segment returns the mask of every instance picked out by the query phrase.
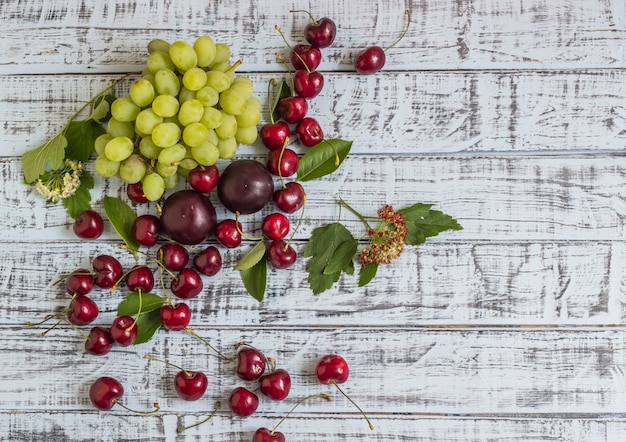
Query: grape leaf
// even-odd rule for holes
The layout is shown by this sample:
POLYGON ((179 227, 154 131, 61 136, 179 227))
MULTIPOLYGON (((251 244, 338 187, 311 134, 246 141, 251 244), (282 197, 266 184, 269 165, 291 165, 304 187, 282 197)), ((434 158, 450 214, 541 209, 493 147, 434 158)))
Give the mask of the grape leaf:
POLYGON ((233 270, 244 270, 249 269, 258 263, 264 256, 266 252, 266 248, 264 240, 259 240, 256 245, 243 256, 235 266, 233 270))
POLYGON ((144 293, 133 292, 129 294, 118 304, 117 313, 118 316, 133 316, 141 312, 142 314, 156 310, 161 308, 165 301, 165 299, 158 295, 150 292, 144 293))
POLYGON ((65 152, 65 157, 83 162, 87 161, 94 150, 95 139, 99 136, 105 133, 105 131, 101 124, 92 119, 88 119, 83 121, 73 121, 68 124, 65 134, 68 143, 65 152))
POLYGON ((55 170, 61 166, 65 157, 65 149, 68 143, 64 134, 65 128, 42 145, 35 149, 25 152, 22 157, 22 167, 25 178, 25 182, 30 184, 38 179, 41 175, 45 173, 48 168, 55 170))
POLYGON ((240 271, 243 282, 246 289, 251 296, 259 302, 263 300, 266 288, 267 278, 267 262, 265 253, 258 262, 251 267, 240 271))
POLYGON ((378 268, 378 264, 376 263, 361 266, 359 273, 359 278, 358 287, 362 287, 369 283, 375 276, 377 272, 378 268))
POLYGON ((286 81, 282 81, 279 89, 275 99, 272 105, 271 112, 271 120, 272 122, 280 120, 281 116, 277 109, 279 100, 283 98, 291 95, 291 91, 286 81))
POLYGON ((427 237, 435 236, 444 231, 449 230, 462 230, 463 228, 454 218, 439 211, 435 210, 431 210, 432 205, 420 203, 416 204, 398 211, 404 215, 408 234, 407 232, 406 244, 411 245, 418 245, 424 243, 427 237))
POLYGON ((327 139, 310 148, 300 159, 297 172, 298 181, 307 181, 319 178, 334 172, 343 163, 351 148, 353 142, 339 139, 327 139))
POLYGON ((115 229, 127 245, 135 254, 139 249, 139 244, 132 235, 132 226, 136 218, 136 215, 130 206, 120 199, 115 197, 105 196, 103 199, 103 207, 108 218, 115 229))
POLYGON ((162 325, 162 321, 160 315, 160 310, 157 309, 152 311, 141 314, 137 319, 137 324, 138 332, 135 340, 132 345, 136 345, 144 343, 150 340, 152 337, 159 329, 162 325))

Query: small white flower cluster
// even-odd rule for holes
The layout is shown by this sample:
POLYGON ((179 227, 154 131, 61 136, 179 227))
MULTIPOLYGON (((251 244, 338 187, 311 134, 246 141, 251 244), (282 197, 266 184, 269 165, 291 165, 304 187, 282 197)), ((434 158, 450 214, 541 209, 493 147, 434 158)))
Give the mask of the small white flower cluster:
POLYGON ((66 158, 63 169, 61 169, 50 172, 36 182, 35 189, 46 199, 56 204, 62 199, 68 198, 73 195, 81 184, 80 179, 83 167, 81 162, 67 159, 66 158))

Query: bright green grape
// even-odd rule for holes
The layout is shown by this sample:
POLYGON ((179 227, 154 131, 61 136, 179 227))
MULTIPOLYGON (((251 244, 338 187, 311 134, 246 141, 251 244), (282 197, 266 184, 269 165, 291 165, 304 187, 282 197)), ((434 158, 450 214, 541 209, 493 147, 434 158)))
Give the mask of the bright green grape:
POLYGON ((178 164, 179 169, 181 168, 191 170, 198 166, 198 162, 191 158, 185 158, 178 164))
POLYGON ((188 179, 189 173, 192 171, 182 168, 179 167, 177 171, 177 176, 181 177, 186 180, 188 179))
POLYGON ((201 102, 203 106, 207 107, 210 106, 215 106, 219 101, 219 93, 215 89, 210 86, 205 86, 196 92, 196 96, 195 98, 201 102))
POLYGON ((110 134, 113 138, 123 136, 123 137, 132 138, 135 136, 135 130, 133 124, 130 122, 122 122, 112 117, 107 124, 107 133, 110 134))
POLYGON ((104 153, 109 160, 114 161, 120 162, 124 160, 130 156, 134 150, 134 146, 132 140, 126 137, 115 137, 110 140, 105 146, 104 153))
POLYGON ((154 88, 152 84, 148 79, 144 78, 140 78, 131 84, 129 92, 130 97, 135 104, 140 107, 144 107, 149 105, 153 100, 155 96, 155 92, 154 88))
POLYGON ((184 86, 188 89, 192 91, 197 91, 205 86, 207 78, 206 72, 202 69, 198 67, 194 67, 189 69, 183 74, 182 81, 184 86))
POLYGON ((159 124, 163 122, 163 118, 155 113, 152 108, 148 108, 143 110, 138 114, 136 118, 135 125, 136 129, 145 135, 150 135, 155 127, 159 124))
POLYGON ((237 123, 235 117, 221 110, 222 116, 222 124, 214 129, 219 138, 226 139, 234 137, 236 133, 237 129, 237 123))
POLYGON ((145 73, 142 75, 142 79, 148 80, 154 89, 155 81, 155 77, 153 73, 147 72, 149 73, 145 73))
POLYGON ((148 200, 153 201, 157 201, 164 194, 165 184, 163 178, 156 172, 152 173, 146 174, 142 180, 142 186, 144 194, 148 200))
POLYGON ((220 156, 220 152, 218 148, 214 143, 206 142, 198 146, 191 148, 193 159, 197 161, 200 165, 208 166, 216 164, 220 156))
POLYGON ((145 175, 147 170, 147 166, 141 155, 133 154, 121 162, 118 173, 121 179, 127 183, 132 184, 139 182, 145 175))
POLYGON ((149 53, 152 53, 156 51, 168 52, 170 44, 166 41, 162 39, 152 39, 148 44, 147 48, 149 53))
POLYGON ((99 155, 103 153, 104 151, 105 145, 113 138, 110 134, 106 133, 99 136, 98 136, 94 142, 94 148, 95 152, 99 155))
POLYGON ((203 115, 200 121, 205 126, 210 129, 214 129, 218 127, 222 124, 223 118, 222 113, 219 109, 212 107, 204 107, 203 115))
POLYGON ((256 97, 252 97, 248 99, 245 110, 239 115, 236 115, 236 120, 239 127, 248 127, 255 126, 259 123, 260 119, 261 106, 260 102, 256 97))
POLYGON ((196 39, 193 46, 197 56, 197 65, 200 67, 208 67, 213 61, 216 55, 217 50, 216 45, 213 39, 209 36, 201 36, 196 39))
POLYGON ((201 123, 197 122, 188 125, 183 129, 182 136, 183 140, 186 145, 191 147, 199 145, 208 140, 209 133, 209 129, 201 123))
POLYGON ((256 141, 258 134, 258 129, 254 126, 250 126, 248 127, 239 127, 236 132, 235 136, 235 140, 240 144, 251 145, 256 141))
MULTIPOLYGON (((171 175, 163 178, 164 183, 164 187, 167 189, 172 189, 176 187, 179 181, 179 177, 178 173, 175 173, 171 175)), ((178 168, 179 171, 182 168, 178 168)))
POLYGON ((115 99, 111 105, 111 113, 112 117, 121 122, 130 122, 134 121, 141 108, 132 101, 131 97, 126 96, 115 99))
POLYGON ((216 63, 211 66, 211 70, 224 73, 229 78, 230 82, 234 81, 235 77, 235 69, 239 66, 239 62, 235 64, 231 65, 230 63, 226 62, 219 62, 221 63, 216 63))
POLYGON ((178 114, 178 119, 181 125, 186 126, 192 123, 199 122, 201 121, 204 111, 204 107, 200 101, 196 99, 190 99, 181 104, 178 114))
POLYGON ((197 56, 193 47, 189 44, 183 41, 176 41, 169 46, 169 56, 176 67, 182 72, 184 72, 196 66, 197 62, 197 56))
POLYGON ((166 118, 175 116, 178 112, 180 106, 179 102, 177 98, 171 95, 159 95, 155 97, 152 103, 152 108, 156 115, 166 118))
POLYGON ((230 89, 236 90, 240 94, 247 99, 251 98, 254 90, 252 81, 248 77, 239 76, 234 78, 231 84, 230 89))
POLYGON ((186 101, 197 98, 196 97, 196 91, 192 91, 183 86, 180 91, 178 97, 179 102, 181 105, 186 101))
POLYGON ((168 69, 173 71, 177 68, 172 61, 168 53, 163 51, 157 50, 149 55, 147 61, 147 68, 152 74, 156 74, 159 70, 168 69))
POLYGON ((223 92, 230 87, 231 81, 230 77, 225 73, 218 70, 207 71, 207 79, 206 84, 214 89, 219 93, 223 92))
POLYGON ((157 161, 155 169, 158 174, 164 178, 168 177, 172 175, 177 174, 176 173, 178 169, 178 165, 168 165, 157 161))
POLYGON ((162 95, 168 95, 177 96, 180 90, 180 81, 178 77, 175 72, 169 69, 161 69, 155 73, 155 86, 158 93, 162 95))
POLYGON ((217 146, 219 150, 219 154, 220 158, 227 160, 231 159, 235 156, 238 146, 238 144, 234 137, 226 139, 220 139, 217 146))
POLYGON ((227 62, 230 58, 231 54, 231 50, 226 44, 222 43, 218 43, 215 45, 216 53, 210 66, 213 67, 216 63, 227 62))
POLYGON ((176 165, 185 157, 186 153, 185 147, 181 144, 177 143, 172 146, 162 149, 158 157, 158 162, 166 166, 171 166, 176 165))
POLYGON ((220 96, 219 103, 221 108, 226 112, 232 115, 239 115, 244 112, 247 104, 247 98, 242 95, 236 90, 230 89, 226 89, 220 96))
POLYGON ((101 176, 107 178, 111 177, 117 174, 120 166, 120 162, 116 161, 112 161, 104 154, 99 154, 94 163, 95 171, 101 176))
POLYGON ((152 136, 147 136, 142 138, 139 144, 139 151, 145 158, 150 159, 157 159, 162 149, 162 148, 156 145, 152 140, 152 136))
POLYGON ((169 122, 163 122, 155 127, 152 132, 152 140, 156 145, 160 147, 165 148, 175 145, 179 141, 181 134, 181 130, 179 126, 175 123, 169 122))
POLYGON ((208 136, 207 140, 211 143, 215 145, 217 145, 219 138, 215 132, 215 130, 213 129, 209 129, 208 134, 208 136))

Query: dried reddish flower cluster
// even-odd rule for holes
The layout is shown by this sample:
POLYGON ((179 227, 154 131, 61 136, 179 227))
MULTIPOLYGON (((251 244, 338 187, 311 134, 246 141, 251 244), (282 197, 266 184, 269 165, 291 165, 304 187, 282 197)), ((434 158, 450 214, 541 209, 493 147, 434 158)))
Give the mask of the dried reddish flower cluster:
POLYGON ((377 210, 380 220, 376 228, 370 228, 368 234, 370 238, 367 247, 361 251, 359 259, 361 265, 388 263, 399 257, 403 249, 406 242, 407 230, 404 215, 394 211, 391 205, 385 205, 377 210))

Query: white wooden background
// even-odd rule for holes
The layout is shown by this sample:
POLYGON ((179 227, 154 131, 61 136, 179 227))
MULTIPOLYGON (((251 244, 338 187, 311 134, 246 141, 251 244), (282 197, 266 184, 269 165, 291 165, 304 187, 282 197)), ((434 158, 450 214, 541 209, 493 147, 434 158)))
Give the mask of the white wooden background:
MULTIPOLYGON (((314 383, 314 364, 321 355, 336 351, 348 359, 353 372, 344 387, 369 414, 376 428, 372 433, 352 406, 335 393, 332 403, 309 402, 280 427, 289 440, 430 441, 626 441, 626 159, 626 3, 622 0, 470 0, 256 1, 252 2, 135 0, 1 0, 0 5, 0 171, 0 360, 0 441, 196 441, 248 441, 258 426, 272 427, 299 397, 334 390, 314 383), (177 436, 176 427, 202 419, 239 384, 231 368, 214 357, 208 349, 186 334, 160 332, 150 343, 114 351, 102 358, 84 354, 81 337, 64 327, 44 338, 23 324, 64 307, 68 296, 49 284, 62 273, 88 264, 96 254, 112 253, 129 266, 133 258, 121 252, 110 225, 98 242, 77 241, 62 206, 48 206, 22 181, 20 156, 55 133, 81 104, 123 73, 141 69, 151 38, 192 40, 205 33, 229 45, 256 86, 257 96, 266 104, 268 80, 286 75, 273 53, 286 50, 273 25, 279 24, 293 43, 301 42, 307 15, 288 12, 295 7, 333 18, 339 27, 335 44, 322 52, 326 86, 311 108, 330 136, 354 140, 352 152, 338 173, 307 185, 308 207, 296 244, 301 252, 313 228, 337 219, 339 195, 366 214, 388 201, 399 208, 420 200, 457 218, 465 230, 445 233, 407 251, 363 290, 350 277, 316 298, 308 287, 303 259, 291 271, 271 271, 267 299, 259 304, 246 294, 232 268, 238 252, 226 252, 226 270, 206 281, 209 290, 191 302, 194 329, 223 350, 242 340, 258 346, 291 372, 294 384, 291 398, 281 404, 262 400, 257 414, 247 419, 232 418, 225 406, 211 422, 177 436), (136 416, 116 407, 108 412, 96 412, 88 401, 88 384, 100 375, 115 375, 126 387, 125 403, 144 409, 157 399, 163 409, 156 416, 136 416), (211 382, 205 398, 191 404, 177 399, 170 382, 173 370, 141 358, 145 353, 207 372, 211 382), (366 45, 391 43, 403 29, 406 9, 412 10, 412 24, 406 38, 389 53, 384 73, 360 77, 351 68, 355 52, 366 45)), ((122 293, 93 295, 103 310, 97 322, 108 324, 122 293)), ((103 195, 122 195, 118 181, 99 182, 92 195, 99 211, 103 195)), ((241 148, 240 156, 260 157, 266 152, 260 144, 241 148)), ((256 214, 244 221, 254 227, 263 214, 256 214)))

